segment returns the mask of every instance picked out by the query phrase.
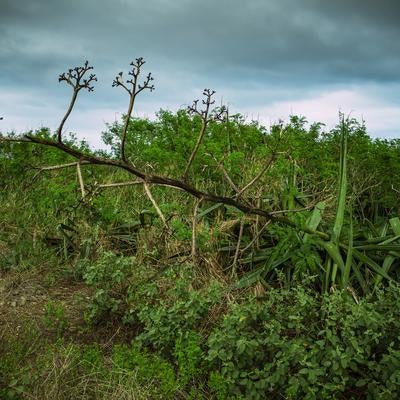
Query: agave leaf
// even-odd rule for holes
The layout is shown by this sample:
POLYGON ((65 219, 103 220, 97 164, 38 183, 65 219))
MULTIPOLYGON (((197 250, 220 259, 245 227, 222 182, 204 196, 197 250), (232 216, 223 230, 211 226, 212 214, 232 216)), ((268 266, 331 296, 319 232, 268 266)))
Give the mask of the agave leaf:
POLYGON ((394 217, 389 220, 389 223, 392 229, 396 236, 400 235, 400 218, 398 217, 394 217))
POLYGON ((347 254, 344 271, 342 279, 342 288, 344 289, 348 287, 349 280, 351 267, 353 262, 353 225, 352 216, 352 212, 350 209, 350 221, 348 244, 348 249, 347 254))
MULTIPOLYGON (((316 231, 322 219, 322 212, 323 212, 325 208, 325 204, 324 202, 320 202, 316 204, 310 217, 307 221, 306 224, 307 228, 312 231, 316 231)), ((310 239, 310 234, 306 233, 303 238, 303 243, 307 243, 310 239)))
POLYGON ((384 271, 383 268, 369 257, 363 253, 356 249, 353 249, 353 253, 354 257, 355 257, 363 263, 368 266, 374 271, 386 279, 392 281, 392 279, 388 276, 387 272, 384 271))
POLYGON ((379 232, 375 225, 368 219, 365 219, 365 220, 368 224, 370 229, 373 233, 373 236, 376 237, 382 237, 382 232, 379 232))
POLYGON ((366 239, 354 241, 354 246, 359 246, 367 244, 375 244, 382 243, 388 240, 393 238, 393 236, 389 235, 385 236, 382 236, 374 237, 366 239))
POLYGON ((341 127, 340 159, 339 176, 339 183, 338 204, 336 214, 336 216, 331 239, 333 243, 338 243, 343 225, 345 212, 346 203, 347 181, 347 139, 348 133, 346 124, 342 116, 341 127))
MULTIPOLYGON (((384 260, 382 267, 382 270, 387 274, 389 271, 393 263, 396 259, 397 258, 391 255, 388 255, 384 260)), ((382 280, 382 276, 381 275, 377 275, 375 279, 375 288, 378 287, 382 280)))
POLYGON ((356 278, 364 294, 366 294, 368 290, 368 286, 364 278, 359 269, 359 267, 357 263, 353 262, 352 270, 353 270, 355 278, 356 278))
POLYGON ((334 265, 338 266, 342 273, 344 272, 345 266, 344 262, 337 245, 331 241, 327 242, 322 240, 318 242, 327 252, 332 259, 334 263, 334 265))
POLYGON ((249 272, 244 275, 236 284, 235 287, 238 288, 245 288, 250 286, 256 283, 261 279, 261 275, 263 274, 264 270, 264 265, 255 268, 249 272))
POLYGON ((293 251, 290 251, 277 260, 275 260, 275 257, 270 257, 268 262, 255 268, 251 271, 245 274, 237 283, 234 287, 240 288, 244 288, 252 285, 257 282, 269 272, 275 269, 289 260, 293 255, 293 251))
POLYGON ((217 203, 203 211, 199 213, 198 214, 196 218, 198 220, 200 220, 207 215, 211 213, 215 210, 225 205, 222 203, 217 203))
POLYGON ((389 251, 400 251, 400 244, 369 244, 367 245, 355 246, 356 249, 361 250, 371 250, 384 251, 388 252, 389 251))

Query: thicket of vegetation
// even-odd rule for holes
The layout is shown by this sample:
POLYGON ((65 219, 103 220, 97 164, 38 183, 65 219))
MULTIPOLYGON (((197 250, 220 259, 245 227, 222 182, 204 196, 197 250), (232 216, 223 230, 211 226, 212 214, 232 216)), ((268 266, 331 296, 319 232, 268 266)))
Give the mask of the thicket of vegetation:
MULTIPOLYGON (((50 299, 39 319, 20 317, 18 336, 13 331, 15 324, 3 316, 4 328, 0 334, 0 397, 8 399, 186 398, 307 399, 395 399, 400 396, 399 275, 400 257, 400 140, 370 139, 363 124, 341 116, 337 128, 327 132, 322 124, 308 125, 304 118, 295 116, 268 129, 239 115, 230 115, 224 107, 213 110, 212 91, 204 91, 204 101, 176 113, 161 110, 155 121, 130 117, 137 93, 152 88, 150 74, 141 86, 137 84, 143 60, 137 59, 125 84, 120 73, 113 84, 129 92, 130 104, 124 120, 108 125, 102 137, 111 150, 97 152, 72 137, 62 138, 62 130, 69 111, 55 134, 44 128, 20 138, 9 135, 0 142, 1 220, 0 240, 1 312, 14 307, 17 311, 31 304, 13 300, 10 292, 32 273, 41 276, 44 287, 77 287, 78 318, 70 319, 68 304, 50 299), (120 331, 124 333, 103 341, 100 335, 120 331)), ((83 80, 90 68, 86 65, 59 76, 73 87, 72 110, 79 90, 91 88, 95 75, 83 80)))

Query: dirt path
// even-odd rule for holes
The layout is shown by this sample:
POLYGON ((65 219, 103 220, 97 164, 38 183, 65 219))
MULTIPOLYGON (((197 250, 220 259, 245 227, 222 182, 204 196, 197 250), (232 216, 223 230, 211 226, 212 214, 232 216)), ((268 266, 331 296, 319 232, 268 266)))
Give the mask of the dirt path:
POLYGON ((83 317, 90 300, 90 291, 85 283, 59 277, 52 271, 40 270, 33 268, 29 271, 11 271, 3 272, 0 276, 0 340, 10 335, 17 336, 26 324, 33 324, 40 334, 53 340, 58 334, 57 329, 58 322, 63 323, 62 338, 79 343, 94 343, 105 344, 114 341, 130 341, 130 335, 128 331, 124 331, 120 326, 113 324, 111 320, 90 328, 83 317), (58 310, 58 315, 52 314, 51 309, 58 310))

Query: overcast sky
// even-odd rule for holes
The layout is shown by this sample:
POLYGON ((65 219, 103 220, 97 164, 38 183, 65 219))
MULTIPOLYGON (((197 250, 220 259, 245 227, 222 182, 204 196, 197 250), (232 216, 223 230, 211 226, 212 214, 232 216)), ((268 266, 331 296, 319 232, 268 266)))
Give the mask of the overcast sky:
POLYGON ((366 121, 369 133, 376 137, 400 138, 400 0, 247 0, 67 0, 0 0, 0 117, 0 130, 21 132, 45 126, 55 129, 68 104, 71 92, 67 85, 58 83, 58 75, 69 67, 80 65, 87 59, 94 67, 99 80, 93 93, 82 92, 66 129, 87 138, 92 144, 99 145, 101 132, 107 122, 113 122, 126 112, 128 99, 123 89, 110 87, 118 71, 127 71, 132 60, 141 56, 146 59, 145 72, 153 72, 156 91, 144 92, 137 101, 135 115, 151 117, 161 108, 175 111, 200 97, 204 88, 215 88, 217 103, 224 102, 234 112, 240 112, 250 119, 257 119, 267 126, 281 118, 287 120, 290 114, 305 115, 310 122, 321 121, 332 127, 337 123, 339 110, 366 121))

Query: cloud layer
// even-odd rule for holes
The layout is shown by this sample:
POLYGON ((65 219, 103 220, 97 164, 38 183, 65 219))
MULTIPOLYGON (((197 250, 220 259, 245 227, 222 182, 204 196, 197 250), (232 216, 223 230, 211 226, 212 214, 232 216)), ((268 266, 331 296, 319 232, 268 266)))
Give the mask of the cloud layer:
POLYGON ((122 91, 110 87, 115 73, 126 69, 132 59, 141 55, 148 61, 147 68, 153 72, 156 79, 156 93, 144 95, 138 103, 138 113, 150 116, 161 107, 175 109, 198 97, 204 87, 211 87, 237 111, 255 115, 266 121, 288 116, 289 112, 304 113, 311 120, 317 117, 325 122, 337 117, 338 110, 364 115, 372 135, 396 137, 400 131, 400 31, 400 1, 353 0, 330 2, 315 0, 254 0, 247 2, 232 0, 166 0, 70 1, 54 0, 20 1, 2 0, 0 12, 0 112, 5 118, 0 127, 3 131, 11 129, 22 130, 42 124, 55 128, 68 101, 68 88, 57 84, 57 76, 68 67, 80 64, 87 58, 94 64, 99 80, 95 94, 83 95, 79 102, 77 112, 68 124, 68 129, 81 131, 95 144, 94 134, 104 127, 104 121, 114 121, 116 114, 126 111, 126 99, 122 91))

